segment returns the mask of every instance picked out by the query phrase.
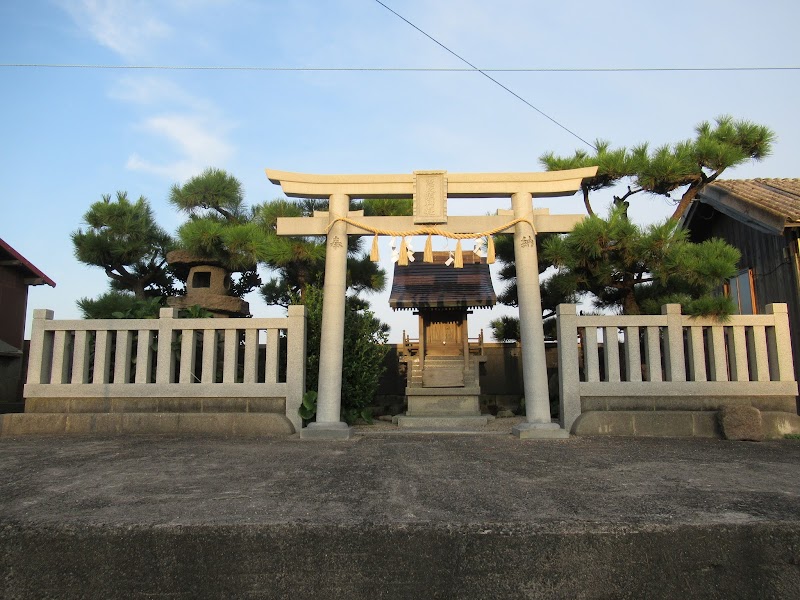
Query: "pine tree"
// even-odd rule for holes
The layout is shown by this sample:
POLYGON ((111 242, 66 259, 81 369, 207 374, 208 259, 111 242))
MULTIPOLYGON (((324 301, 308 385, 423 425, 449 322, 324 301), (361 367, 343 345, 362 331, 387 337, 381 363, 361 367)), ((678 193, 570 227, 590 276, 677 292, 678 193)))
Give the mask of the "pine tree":
POLYGON ((740 257, 738 250, 716 238, 697 244, 688 241, 688 232, 672 219, 643 228, 635 225, 627 217, 623 206, 611 207, 607 220, 592 215, 564 236, 554 236, 543 244, 543 257, 558 268, 553 284, 564 293, 592 294, 596 308, 616 310, 625 314, 657 313, 664 303, 681 303, 685 314, 713 314, 721 316, 733 313, 734 308, 729 299, 714 295, 714 290, 736 273, 736 265, 740 257))
MULTIPOLYGON (((518 307, 518 301, 516 279, 516 268, 514 256, 513 235, 498 235, 495 239, 495 255, 499 265, 497 276, 504 286, 497 295, 497 301, 501 304, 514 307, 518 307)), ((549 339, 555 339, 555 324, 554 320, 556 308, 560 303, 570 303, 578 301, 576 295, 571 292, 564 292, 561 287, 557 286, 553 277, 548 277, 540 283, 540 293, 545 333, 545 337, 549 339)), ((519 340, 519 322, 517 317, 503 316, 490 322, 489 325, 492 330, 494 340, 505 341, 519 340)), ((541 234, 536 237, 538 256, 538 268, 540 276, 553 264, 545 259, 542 253, 543 243, 555 234, 541 234)))
POLYGON ((115 200, 105 194, 100 202, 93 203, 83 217, 87 227, 86 231, 79 229, 71 234, 76 258, 85 264, 102 268, 110 279, 112 290, 131 293, 139 300, 155 296, 174 295, 174 279, 167 269, 166 255, 174 246, 174 240, 156 223, 151 207, 145 198, 141 197, 135 202, 128 201, 127 192, 117 192, 115 200))
POLYGON ((190 179, 182 186, 173 185, 169 200, 178 210, 189 214, 189 220, 179 228, 178 235, 181 246, 195 255, 218 260, 230 273, 241 272, 240 278, 232 285, 231 294, 241 296, 260 285, 261 281, 257 273, 257 264, 268 256, 269 250, 265 233, 254 220, 254 211, 245 206, 241 184, 235 177, 220 169, 209 168, 201 174, 190 179))
POLYGON ((770 154, 776 136, 768 127, 726 116, 719 116, 714 126, 706 121, 696 126, 694 139, 658 147, 651 152, 646 142, 629 150, 624 147, 612 150, 608 141, 599 140, 595 143, 596 151, 592 154, 580 149, 569 157, 558 157, 551 152, 540 156, 540 163, 549 171, 598 165, 597 176, 583 180, 582 189, 587 212, 592 217, 595 213, 589 199, 591 192, 610 187, 627 178, 631 183, 625 194, 614 198, 615 204, 624 206, 630 197, 641 192, 669 197, 677 191, 680 195, 671 219, 678 220, 688 208, 692 201, 703 188, 714 181, 726 170, 750 160, 761 160, 770 154))
MULTIPOLYGON (((327 211, 327 201, 312 199, 295 202, 279 199, 256 206, 254 219, 267 234, 267 251, 263 260, 277 275, 261 287, 261 293, 267 303, 286 306, 290 304, 304 303, 306 289, 310 285, 322 285, 325 260, 325 238, 318 236, 278 236, 276 232, 278 217, 311 217, 314 211, 327 211)), ((372 262, 364 251, 362 238, 348 235, 347 288, 355 293, 380 291, 386 286, 386 274, 377 264, 372 262)), ((351 202, 351 210, 363 209, 366 215, 411 215, 411 200, 368 199, 361 202, 351 202)))

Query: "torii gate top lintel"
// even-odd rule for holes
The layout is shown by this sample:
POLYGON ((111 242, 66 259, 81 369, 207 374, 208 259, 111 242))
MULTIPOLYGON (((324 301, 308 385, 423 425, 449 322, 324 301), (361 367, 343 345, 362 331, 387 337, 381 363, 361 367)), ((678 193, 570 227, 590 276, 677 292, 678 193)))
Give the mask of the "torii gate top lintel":
POLYGON ((402 197, 413 197, 418 176, 442 176, 446 182, 446 196, 479 198, 492 197, 505 197, 522 192, 530 193, 535 197, 570 195, 580 189, 582 179, 596 175, 597 166, 576 169, 544 172, 475 173, 449 173, 445 171, 416 171, 411 174, 308 174, 266 169, 267 176, 273 184, 280 185, 287 196, 303 198, 326 198, 334 194, 344 194, 354 198, 377 197, 381 198, 402 197))

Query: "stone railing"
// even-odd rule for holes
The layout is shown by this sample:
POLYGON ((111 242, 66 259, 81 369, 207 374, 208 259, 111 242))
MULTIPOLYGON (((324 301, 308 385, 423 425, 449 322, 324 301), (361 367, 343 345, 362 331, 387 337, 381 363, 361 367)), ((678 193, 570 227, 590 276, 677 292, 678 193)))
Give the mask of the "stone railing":
POLYGON ((771 304, 766 307, 766 314, 733 316, 724 321, 682 315, 680 304, 664 305, 661 315, 624 316, 616 315, 590 316, 576 315, 576 305, 563 304, 558 307, 558 345, 560 380, 561 425, 569 432, 581 413, 593 410, 619 411, 700 410, 715 410, 726 402, 747 402, 764 410, 795 412, 795 398, 799 390, 794 378, 792 353, 786 304, 771 304))
POLYGON ((184 410, 198 412, 272 412, 277 405, 298 432, 301 427, 298 411, 305 388, 305 310, 303 306, 290 306, 287 318, 219 319, 177 318, 177 309, 161 309, 159 319, 55 320, 50 310, 34 310, 27 382, 24 389, 26 412, 46 412, 59 403, 76 402, 90 408, 75 409, 81 412, 178 412, 184 410))

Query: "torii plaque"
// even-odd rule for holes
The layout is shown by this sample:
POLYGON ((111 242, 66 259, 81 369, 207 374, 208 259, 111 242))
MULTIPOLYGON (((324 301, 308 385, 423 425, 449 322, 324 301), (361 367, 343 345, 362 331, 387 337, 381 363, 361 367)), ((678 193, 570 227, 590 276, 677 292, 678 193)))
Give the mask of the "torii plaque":
POLYGON ((514 434, 521 438, 569 436, 550 417, 537 253, 535 239, 537 232, 569 232, 585 215, 550 215, 548 210, 533 210, 533 197, 568 196, 579 190, 583 179, 596 175, 597 167, 538 173, 448 173, 444 171, 417 171, 412 174, 380 175, 317 175, 265 170, 271 183, 279 184, 288 197, 329 198, 329 211, 312 217, 278 218, 277 235, 327 235, 317 409, 317 420, 301 431, 301 438, 347 439, 352 435, 350 426, 341 421, 341 396, 346 278, 346 235, 372 235, 378 231, 405 231, 417 229, 421 236, 428 232, 424 226, 429 224, 438 231, 459 234, 490 231, 514 234, 524 389, 528 421, 514 428, 514 434), (410 217, 366 217, 348 212, 350 198, 414 198, 414 215, 410 217), (447 215, 447 198, 511 198, 512 211, 502 210, 493 216, 463 217, 447 215))

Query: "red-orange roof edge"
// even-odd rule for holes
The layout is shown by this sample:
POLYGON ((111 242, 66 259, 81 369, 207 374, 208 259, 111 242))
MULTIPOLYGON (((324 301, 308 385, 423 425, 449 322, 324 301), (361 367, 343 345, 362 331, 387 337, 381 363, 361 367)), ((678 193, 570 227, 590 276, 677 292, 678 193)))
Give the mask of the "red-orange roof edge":
POLYGON ((9 254, 15 259, 19 261, 21 265, 24 269, 28 270, 31 276, 42 280, 43 283, 49 285, 54 288, 56 287, 56 283, 39 269, 1 238, 0 239, 0 248, 9 254))

